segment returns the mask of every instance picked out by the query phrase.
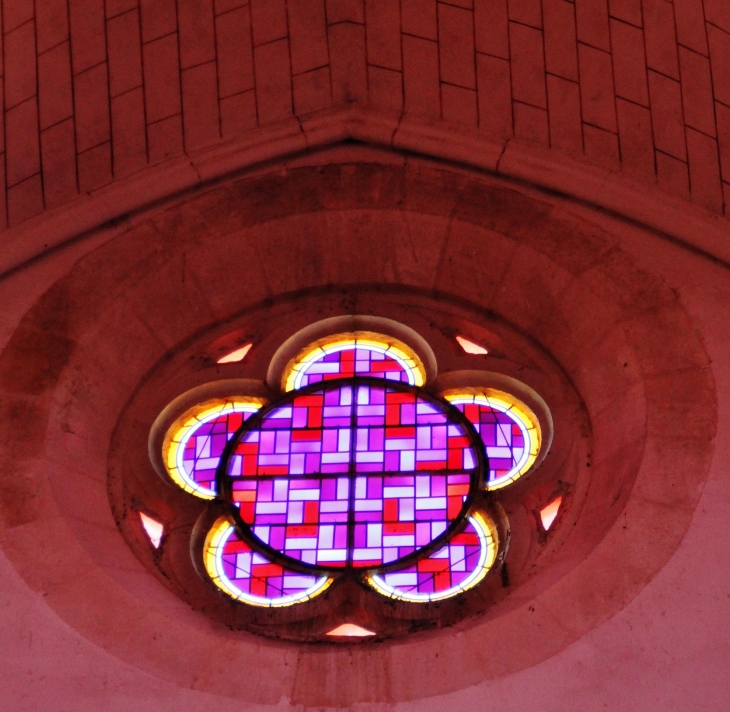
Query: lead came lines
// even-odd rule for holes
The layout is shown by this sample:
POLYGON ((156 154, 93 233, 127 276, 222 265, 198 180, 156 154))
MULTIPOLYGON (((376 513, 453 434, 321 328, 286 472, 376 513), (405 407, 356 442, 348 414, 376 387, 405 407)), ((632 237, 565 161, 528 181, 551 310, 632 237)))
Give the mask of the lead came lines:
MULTIPOLYGON (((233 597, 254 605, 279 606, 307 600, 329 586, 346 567, 362 572, 363 580, 385 596, 411 601, 439 600, 476 585, 493 565, 497 550, 497 532, 487 512, 472 508, 471 498, 482 485, 490 491, 507 485, 531 469, 540 447, 540 430, 530 410, 507 393, 487 388, 455 389, 433 397, 417 390, 426 380, 422 362, 407 347, 381 335, 361 332, 335 335, 309 345, 287 366, 282 377, 283 399, 237 430, 213 400, 183 414, 168 432, 170 447, 163 446, 169 475, 187 492, 203 498, 223 497, 233 507, 210 528, 205 547, 205 566, 215 584, 233 597), (217 472, 223 479, 212 482, 212 466, 220 455, 226 456, 217 472), (231 516, 244 527, 237 530, 231 523, 231 516)), ((260 408, 262 399, 232 395, 224 407, 248 411, 243 418, 260 408)))
POLYGON ((353 564, 361 567, 393 562, 430 543, 444 532, 460 514, 474 475, 475 455, 466 432, 441 409, 410 391, 358 383, 351 386, 324 385, 320 390, 298 396, 290 403, 266 415, 257 428, 244 435, 236 451, 249 458, 249 464, 233 463, 233 490, 243 518, 263 542, 303 563, 327 566, 353 564), (295 453, 297 441, 310 445, 304 449, 319 456, 315 467, 308 471, 301 453, 295 453), (344 494, 347 499, 347 516, 345 522, 338 512, 344 494), (326 482, 336 480, 337 494, 326 482), (338 522, 347 528, 340 535, 338 522), (330 441, 330 453, 325 452, 328 437, 330 441))

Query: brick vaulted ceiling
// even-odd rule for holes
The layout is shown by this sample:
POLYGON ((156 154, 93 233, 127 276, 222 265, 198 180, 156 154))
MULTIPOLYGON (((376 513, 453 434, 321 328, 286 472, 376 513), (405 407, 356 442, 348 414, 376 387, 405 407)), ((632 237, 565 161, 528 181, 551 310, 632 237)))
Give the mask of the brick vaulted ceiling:
POLYGON ((234 138, 249 130, 345 104, 357 104, 393 115, 410 115, 467 128, 500 143, 509 140, 553 150, 647 182, 718 214, 730 214, 730 0, 381 0, 2 0, 3 124, 0 177, 7 200, 0 201, 0 224, 11 226, 156 164, 234 138))

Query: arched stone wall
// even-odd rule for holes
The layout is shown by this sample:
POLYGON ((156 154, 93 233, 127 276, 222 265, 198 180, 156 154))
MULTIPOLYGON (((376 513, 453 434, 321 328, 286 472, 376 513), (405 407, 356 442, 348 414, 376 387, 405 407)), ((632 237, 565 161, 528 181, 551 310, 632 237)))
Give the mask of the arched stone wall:
MULTIPOLYGON (((656 275, 637 264, 613 234, 571 214, 553 197, 538 198, 489 178, 420 161, 398 166, 396 160, 335 164, 260 171, 152 212, 76 264, 27 313, 0 358, 1 444, 5 487, 0 494, 0 544, 32 590, 81 635, 126 662, 179 686, 271 705, 282 696, 303 707, 343 707, 360 703, 395 703, 439 695, 516 673, 555 654, 621 609, 660 571, 682 541, 710 466, 717 413, 714 380, 702 341, 675 293, 656 275), (276 328, 287 326, 286 300, 313 295, 334 314, 368 309, 368 290, 379 295, 381 310, 392 292, 402 310, 423 295, 442 306, 504 320, 553 357, 583 400, 596 442, 586 508, 552 563, 483 616, 459 626, 376 646, 353 648, 288 646, 227 630, 186 607, 135 559, 112 518, 106 488, 109 447, 121 413, 157 364, 168 362, 173 371, 150 391, 176 397, 175 358, 190 360, 183 346, 200 332, 267 305, 284 306, 276 328), (616 508, 604 529, 595 530, 607 508, 616 508), (483 642, 499 641, 499 656, 483 642)), ((269 359, 255 357, 233 375, 264 379, 269 359)), ((126 424, 141 433, 141 464, 146 458, 146 438, 157 411, 148 407, 149 418, 126 424)), ((214 377, 215 366, 196 375, 202 382, 214 377)), ((529 368, 513 371, 530 384, 529 368)))

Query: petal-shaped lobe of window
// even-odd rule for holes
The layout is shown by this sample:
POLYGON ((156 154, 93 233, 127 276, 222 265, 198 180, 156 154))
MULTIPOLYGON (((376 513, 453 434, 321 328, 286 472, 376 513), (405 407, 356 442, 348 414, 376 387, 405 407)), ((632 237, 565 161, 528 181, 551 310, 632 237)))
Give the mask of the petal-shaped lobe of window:
POLYGON ((485 389, 482 393, 469 391, 450 391, 443 394, 446 399, 462 411, 472 424, 483 441, 489 463, 489 471, 485 481, 487 489, 492 490, 509 485, 527 472, 536 460, 540 448, 541 436, 538 420, 528 408, 509 394, 485 389))
POLYGON ((262 403, 259 399, 246 398, 213 401, 202 404, 186 413, 171 426, 163 444, 163 457, 168 473, 175 483, 186 491, 204 499, 213 499, 216 494, 215 476, 220 459, 226 444, 240 427, 242 423, 261 408, 262 403))
POLYGON ((227 519, 223 518, 215 523, 207 538, 204 551, 204 559, 206 570, 215 585, 234 599, 253 605, 267 607, 283 607, 306 601, 324 591, 331 584, 332 579, 299 573, 283 567, 255 551, 237 535, 235 528, 227 519))
POLYGON ((262 542, 278 552, 306 564, 328 568, 377 566, 398 560, 427 545, 454 527, 466 511, 468 499, 478 486, 481 462, 468 429, 459 412, 405 385, 381 385, 371 379, 315 387, 301 393, 295 392, 243 429, 227 464, 229 496, 238 507, 241 519, 262 542))
POLYGON ((413 566, 383 574, 375 574, 368 577, 369 584, 383 595, 400 600, 414 602, 428 602, 448 598, 476 586, 486 575, 496 559, 497 540, 494 528, 482 514, 473 514, 464 529, 449 540, 448 544, 427 558, 421 559, 413 566))
POLYGON ((335 335, 316 342, 305 349, 288 365, 284 375, 283 386, 285 391, 297 390, 319 382, 355 376, 377 377, 405 383, 414 386, 421 386, 425 381, 425 370, 418 356, 403 343, 386 336, 364 332, 335 335))

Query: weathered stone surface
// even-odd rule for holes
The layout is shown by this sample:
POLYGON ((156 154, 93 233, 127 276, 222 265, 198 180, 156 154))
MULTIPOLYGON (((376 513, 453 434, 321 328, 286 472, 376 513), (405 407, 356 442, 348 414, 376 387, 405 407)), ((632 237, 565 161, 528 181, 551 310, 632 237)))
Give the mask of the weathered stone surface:
MULTIPOLYGON (((424 162, 418 165, 346 164, 263 170, 154 211, 78 262, 26 315, 0 357, 0 384, 3 390, 0 447, 7 468, 0 491, 3 549, 31 588, 44 593, 48 605, 87 640, 177 688, 273 706, 284 696, 294 704, 313 707, 394 704, 452 693, 465 696, 468 686, 493 684, 509 673, 521 678, 620 611, 657 575, 680 546, 711 464, 717 417, 715 375, 695 319, 663 279, 623 249, 620 236, 575 218, 556 199, 424 162), (234 327, 254 336, 257 346, 244 364, 232 364, 227 376, 265 381, 269 360, 284 339, 318 318, 345 313, 379 314, 403 321, 431 343, 440 371, 468 369, 472 363, 452 342, 458 324, 494 339, 494 351, 481 366, 518 378, 552 399, 556 420, 555 465, 577 473, 583 512, 570 510, 576 526, 559 529, 539 558, 524 550, 519 561, 538 561, 534 577, 515 571, 514 594, 484 593, 481 615, 455 627, 376 646, 348 649, 290 647, 227 628, 183 607, 177 597, 195 594, 181 557, 197 510, 157 478, 138 491, 175 520, 180 532, 168 590, 125 506, 124 483, 142 482, 150 474, 145 445, 151 420, 174 394, 224 374, 206 355, 206 348, 234 327), (111 512, 104 476, 111 459, 111 512), (501 641, 499 655, 484 641, 501 641)), ((552 467, 549 457, 534 482, 552 467)))

